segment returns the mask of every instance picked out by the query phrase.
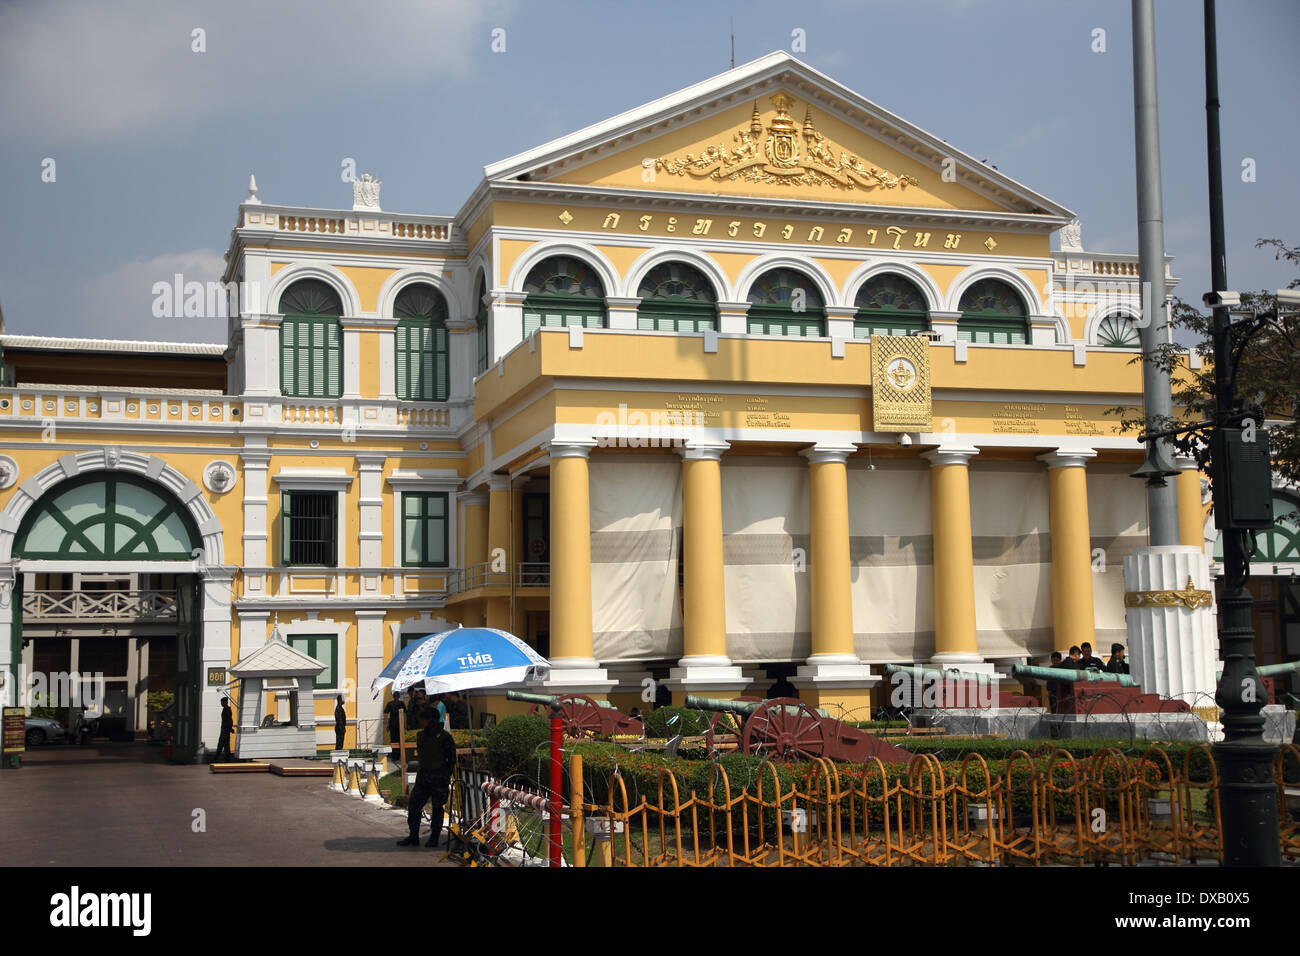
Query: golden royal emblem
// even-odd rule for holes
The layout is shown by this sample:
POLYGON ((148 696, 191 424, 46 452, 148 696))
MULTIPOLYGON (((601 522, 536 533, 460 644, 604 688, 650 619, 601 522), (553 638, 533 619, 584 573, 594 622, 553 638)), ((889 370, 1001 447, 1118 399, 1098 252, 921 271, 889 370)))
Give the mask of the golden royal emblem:
POLYGON ((756 101, 749 126, 733 133, 733 146, 711 145, 698 155, 688 153, 684 159, 657 158, 653 161, 654 169, 673 175, 685 175, 722 181, 741 180, 773 184, 828 185, 849 190, 919 186, 918 180, 908 174, 895 175, 865 164, 860 158, 836 147, 815 128, 812 111, 808 108, 801 128, 789 113, 794 100, 784 93, 777 93, 769 99, 777 114, 764 129, 756 101))
POLYGON ((1210 591, 1195 588, 1192 579, 1189 575, 1186 587, 1181 590, 1162 590, 1126 592, 1124 596, 1125 606, 1129 608, 1156 607, 1172 607, 1180 605, 1193 609, 1212 606, 1213 595, 1210 591))
POLYGON ((873 430, 884 432, 930 432, 933 425, 930 378, 929 341, 926 337, 873 335, 871 339, 873 430))

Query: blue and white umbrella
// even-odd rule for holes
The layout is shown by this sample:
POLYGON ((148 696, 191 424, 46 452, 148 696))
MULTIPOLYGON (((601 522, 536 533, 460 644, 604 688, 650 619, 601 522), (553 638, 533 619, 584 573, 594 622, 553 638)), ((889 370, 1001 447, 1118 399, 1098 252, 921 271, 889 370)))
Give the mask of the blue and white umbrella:
POLYGON ((388 683, 398 692, 422 682, 430 694, 474 689, 545 678, 550 672, 549 662, 516 636, 498 629, 481 627, 458 628, 425 637, 413 642, 396 655, 372 682, 371 689, 376 698, 388 683))

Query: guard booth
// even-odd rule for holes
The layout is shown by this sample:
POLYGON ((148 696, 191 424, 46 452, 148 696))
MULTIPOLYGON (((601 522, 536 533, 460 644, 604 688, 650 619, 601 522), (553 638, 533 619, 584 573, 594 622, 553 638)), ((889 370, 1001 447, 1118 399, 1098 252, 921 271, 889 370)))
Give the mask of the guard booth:
POLYGON ((267 643, 238 662, 229 672, 239 685, 238 699, 240 706, 236 724, 237 739, 234 751, 235 758, 262 760, 272 758, 299 757, 310 758, 316 756, 316 732, 312 681, 326 668, 325 664, 290 646, 276 627, 267 643), (273 709, 267 701, 273 692, 277 703, 273 709))

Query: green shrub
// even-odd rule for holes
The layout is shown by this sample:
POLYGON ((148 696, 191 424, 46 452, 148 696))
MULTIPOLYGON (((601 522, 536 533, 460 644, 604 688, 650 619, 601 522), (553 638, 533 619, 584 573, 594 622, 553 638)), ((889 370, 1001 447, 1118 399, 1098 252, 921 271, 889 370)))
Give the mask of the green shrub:
POLYGON ((548 754, 550 736, 548 719, 540 715, 520 714, 504 718, 492 732, 487 742, 486 755, 489 770, 496 778, 503 779, 519 772, 533 772, 525 769, 525 765, 533 763, 527 759, 535 753, 548 754))
POLYGON ((687 736, 702 735, 707 731, 712 714, 706 711, 674 706, 659 707, 646 717, 644 723, 646 736, 652 738, 667 738, 680 734, 687 736))

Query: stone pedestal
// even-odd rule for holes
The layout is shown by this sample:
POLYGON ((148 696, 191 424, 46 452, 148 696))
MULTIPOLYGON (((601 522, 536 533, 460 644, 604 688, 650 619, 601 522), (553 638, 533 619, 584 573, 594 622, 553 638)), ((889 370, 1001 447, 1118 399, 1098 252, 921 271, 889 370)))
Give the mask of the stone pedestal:
POLYGON ((1124 559, 1123 574, 1125 584, 1128 651, 1133 676, 1146 692, 1187 702, 1196 713, 1209 720, 1217 719, 1214 700, 1218 651, 1216 612, 1207 558, 1201 549, 1190 546, 1141 547, 1124 559), (1209 592, 1210 604, 1198 607, 1196 591, 1209 592), (1140 600, 1140 606, 1130 606, 1140 600))

